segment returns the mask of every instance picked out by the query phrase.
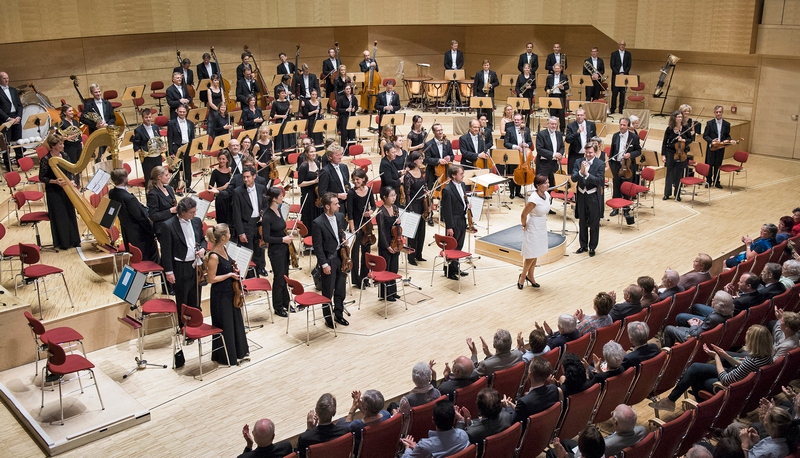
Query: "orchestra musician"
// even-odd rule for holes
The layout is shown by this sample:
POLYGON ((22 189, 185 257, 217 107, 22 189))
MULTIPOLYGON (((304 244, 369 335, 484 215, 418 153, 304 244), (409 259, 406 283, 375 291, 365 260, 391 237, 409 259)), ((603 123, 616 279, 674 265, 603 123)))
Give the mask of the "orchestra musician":
POLYGON ((239 102, 242 109, 247 108, 247 97, 254 96, 261 91, 257 83, 253 76, 251 69, 244 69, 244 77, 237 82, 236 93, 236 97, 239 102))
MULTIPOLYGON (((337 128, 341 133, 341 144, 347 149, 350 144, 356 142, 355 129, 347 129, 349 117, 357 113, 359 106, 357 98, 352 95, 352 85, 348 84, 344 86, 343 93, 337 96, 337 103, 336 110, 338 115, 337 128)), ((337 86, 339 80, 337 78, 337 86)))
POLYGON ((208 135, 213 138, 230 133, 232 127, 230 115, 227 110, 227 104, 221 104, 218 111, 209 110, 207 129, 208 135))
POLYGON ((531 70, 530 64, 525 63, 521 74, 517 77, 515 85, 515 93, 517 97, 527 98, 531 109, 522 110, 520 111, 525 117, 525 124, 529 125, 530 113, 533 106, 534 93, 536 88, 536 75, 531 70), (527 88, 523 90, 523 89, 527 84, 527 88))
POLYGON ((666 167, 665 189, 662 200, 668 200, 674 192, 677 201, 681 201, 680 190, 680 178, 683 177, 688 163, 675 158, 676 154, 676 142, 686 140, 685 151, 689 150, 689 142, 687 138, 682 135, 681 128, 683 116, 680 111, 676 111, 671 114, 668 125, 662 143, 661 158, 666 167))
MULTIPOLYGON (((186 106, 182 105, 176 108, 176 118, 168 122, 167 129, 167 134, 168 152, 171 157, 175 156, 179 148, 184 145, 191 142, 194 138, 194 124, 186 118, 187 110, 186 106)), ((190 193, 196 193, 191 187, 192 174, 191 169, 191 161, 189 155, 184 150, 182 165, 185 190, 190 193)), ((176 173, 174 178, 170 184, 173 188, 177 188, 180 173, 176 173)))
MULTIPOLYGON (((82 136, 80 131, 71 135, 64 137, 65 144, 64 153, 65 158, 74 164, 78 162, 82 149, 82 136)), ((61 106, 59 129, 63 131, 71 127, 75 128, 79 128, 79 122, 75 120, 75 113, 72 106, 66 104, 61 106)), ((76 176, 76 183, 80 185, 80 175, 76 176)), ((150 113, 149 109, 145 110, 150 113)))
POLYGON ((624 107, 627 87, 617 87, 616 82, 618 75, 629 75, 632 61, 631 53, 626 51, 626 43, 624 39, 619 42, 619 50, 611 54, 610 62, 612 73, 612 78, 611 82, 612 90, 611 104, 610 113, 614 113, 618 102, 619 106, 619 113, 622 114, 624 107))
POLYGON ((216 212, 215 221, 218 223, 223 223, 227 224, 231 222, 232 204, 230 192, 227 192, 229 188, 232 188, 231 181, 233 174, 231 166, 233 162, 230 151, 224 148, 217 157, 218 163, 218 167, 212 170, 209 182, 209 191, 215 194, 215 208, 216 212))
POLYGON ((478 117, 482 113, 487 113, 490 127, 492 126, 491 113, 494 109, 494 88, 500 85, 496 72, 490 69, 490 63, 488 59, 484 59, 482 66, 482 70, 478 71, 474 77, 473 88, 475 96, 482 97, 489 97, 492 101, 492 107, 478 110, 477 115, 478 117))
POLYGON ((346 326, 350 323, 343 317, 344 303, 346 292, 346 277, 341 268, 342 266, 341 247, 347 243, 341 239, 341 233, 346 227, 344 214, 339 212, 340 206, 340 199, 333 193, 320 193, 324 212, 313 221, 311 232, 313 242, 314 254, 317 258, 317 265, 321 271, 322 295, 333 301, 333 320, 331 315, 330 305, 322 305, 326 326, 334 329, 334 320, 341 325, 346 326))
POLYGON ((339 65, 338 75, 334 81, 334 88, 336 95, 338 104, 338 96, 343 94, 345 87, 352 84, 352 80, 346 73, 346 65, 339 65))
POLYGON ((63 188, 70 186, 77 187, 72 173, 64 171, 67 179, 57 178, 49 162, 50 158, 54 157, 61 158, 64 148, 64 140, 59 134, 55 133, 47 137, 45 141, 50 150, 41 160, 39 174, 40 182, 45 185, 47 212, 50 222, 51 232, 54 248, 64 250, 80 246, 81 238, 74 206, 63 188))
POLYGON ((335 97, 335 88, 331 76, 333 72, 340 68, 341 60, 336 58, 336 50, 333 48, 329 48, 328 53, 329 57, 322 62, 322 74, 325 79, 326 94, 329 99, 335 97))
POLYGON ((149 178, 154 167, 161 165, 163 161, 162 155, 154 156, 153 157, 147 156, 148 150, 148 143, 150 139, 161 135, 159 127, 152 123, 152 113, 148 107, 141 112, 143 123, 134 129, 134 134, 132 140, 133 149, 135 156, 139 156, 142 151, 146 156, 142 162, 143 177, 149 178))
MULTIPOLYGON (((403 148, 404 144, 404 138, 401 136, 393 135, 391 138, 391 142, 396 146, 395 157, 392 162, 398 171, 402 173, 406 168, 406 163, 408 156, 408 152, 403 148)), ((400 196, 398 192, 398 200, 400 196)))
MULTIPOLYGON (((533 153, 532 149, 533 141, 530 130, 524 123, 522 114, 516 113, 514 116, 514 124, 513 128, 507 128, 504 140, 504 148, 511 149, 519 151, 521 159, 530 164, 533 158, 533 153)), ((523 187, 514 182, 513 175, 518 165, 506 165, 506 172, 512 177, 509 181, 509 188, 511 200, 515 197, 526 199, 522 193, 523 187)))
POLYGON ((332 145, 330 149, 329 159, 329 163, 322 168, 319 177, 318 191, 320 196, 330 193, 334 194, 339 200, 339 209, 346 214, 348 210, 346 201, 349 188, 349 178, 350 174, 347 165, 342 163, 343 150, 340 145, 332 145))
POLYGON ((299 99, 303 100, 303 104, 309 99, 311 98, 311 91, 315 89, 318 95, 321 93, 319 81, 316 75, 310 73, 309 66, 305 63, 301 65, 302 72, 296 79, 296 86, 295 91, 299 99))
POLYGON ((241 174, 244 186, 234 189, 232 199, 233 207, 232 222, 239 245, 243 246, 253 251, 253 261, 256 265, 258 275, 266 275, 265 267, 264 250, 260 248, 257 239, 258 226, 261 220, 261 211, 263 203, 263 197, 266 190, 265 186, 255 182, 256 172, 254 168, 246 166, 241 174))
POLYGON ((363 55, 364 59, 359 63, 360 71, 364 73, 369 71, 372 66, 375 72, 379 72, 379 68, 377 63, 375 59, 371 58, 371 54, 369 50, 364 50, 363 55))
POLYGON ((149 218, 148 208, 139 201, 133 194, 128 191, 128 173, 123 167, 112 170, 111 177, 114 187, 108 191, 108 197, 121 205, 118 214, 121 232, 126 252, 131 251, 128 245, 132 244, 141 250, 143 260, 159 263, 160 262, 153 224, 149 218))
POLYGON ((278 316, 287 317, 290 304, 290 297, 284 276, 289 274, 289 245, 293 240, 293 236, 286 233, 287 224, 281 213, 280 208, 283 203, 285 193, 282 187, 273 186, 268 189, 264 198, 266 206, 262 219, 262 228, 263 240, 268 246, 267 252, 273 272, 272 294, 274 311, 278 316))
POLYGON ((181 66, 173 68, 173 73, 178 72, 182 73, 184 83, 190 86, 194 86, 194 72, 190 69, 191 61, 187 58, 183 58, 181 62, 181 66))
POLYGON ((174 72, 172 78, 173 84, 166 89, 166 101, 170 108, 170 119, 174 120, 177 116, 176 110, 180 106, 187 106, 192 102, 184 83, 183 82, 183 74, 180 72, 174 72))
MULTIPOLYGON (((84 111, 81 113, 80 122, 88 126, 90 134, 101 128, 114 125, 116 121, 116 117, 114 113, 113 108, 110 102, 103 99, 103 94, 98 84, 93 84, 88 87, 94 99, 84 101, 84 111), (100 121, 96 122, 86 116, 90 113, 95 113, 100 117, 100 121)), ((95 163, 100 162, 107 147, 103 146, 98 149, 95 159, 95 163)))
MULTIPOLYGON (((6 139, 9 144, 14 143, 22 138, 22 123, 23 107, 18 90, 14 87, 9 86, 9 75, 5 72, 0 72, 0 123, 4 123, 13 120, 13 124, 5 131, 6 139)), ((10 151, 6 151, 3 155, 3 159, 7 170, 11 172, 10 151)), ((23 150, 16 147, 16 159, 22 158, 23 150)))
POLYGON ((565 55, 561 51, 561 47, 559 43, 555 43, 553 46, 553 53, 548 54, 545 67, 549 74, 553 74, 555 72, 554 67, 557 64, 561 65, 562 71, 565 71, 567 66, 565 55))
MULTIPOLYGON (((414 253, 409 252, 408 257, 408 263, 412 265, 417 265, 417 262, 424 262, 423 253, 426 232, 425 221, 425 202, 430 203, 424 172, 423 157, 419 151, 414 151, 409 154, 407 164, 408 170, 404 176, 403 181, 404 191, 406 198, 407 209, 422 216, 417 227, 414 238, 407 238, 407 246, 414 250, 414 253)), ((427 210, 430 212, 430 205, 427 210)))
POLYGON ((168 184, 170 180, 170 175, 168 169, 162 166, 157 166, 152 169, 147 187, 146 201, 150 220, 153 222, 153 228, 157 238, 161 234, 164 223, 175 216, 177 209, 177 204, 176 195, 173 188, 168 184))
POLYGON ((725 148, 721 148, 715 151, 711 151, 711 144, 715 141, 727 141, 731 140, 730 131, 730 122, 723 120, 723 108, 720 104, 714 107, 714 118, 708 121, 703 132, 703 137, 707 144, 705 161, 710 167, 710 172, 706 179, 707 183, 706 187, 714 186, 719 189, 723 188, 719 180, 720 167, 724 158, 725 148))
POLYGON ((407 136, 409 143, 408 151, 411 152, 418 151, 422 151, 425 146, 425 142, 427 135, 427 133, 422 125, 424 119, 419 115, 414 115, 412 118, 412 126, 407 136))
MULTIPOLYGON (((535 75, 538 70, 539 65, 538 60, 538 55, 533 52, 533 43, 529 41, 526 45, 526 52, 519 55, 518 68, 519 73, 524 71, 524 65, 527 64, 530 66, 531 73, 535 75)), ((535 89, 535 80, 533 86, 535 89)))
MULTIPOLYGON (((397 193, 393 186, 382 186, 380 194, 383 204, 376 217, 378 229, 378 254, 386 260, 386 271, 394 273, 398 273, 400 252, 396 251, 392 247, 393 231, 393 227, 401 224, 398 205, 396 205, 397 193)), ((378 297, 393 303, 400 297, 397 293, 397 286, 395 281, 379 283, 379 288, 378 297)))
POLYGON ((548 177, 550 187, 555 187, 555 172, 559 167, 560 161, 564 153, 564 141, 561 133, 558 129, 558 120, 555 116, 551 116, 548 120, 546 129, 544 129, 537 134, 536 143, 536 171, 537 175, 544 175, 548 177))
POLYGON ((292 79, 291 75, 284 74, 281 78, 281 82, 275 86, 273 92, 277 98, 280 90, 284 90, 286 93, 286 99, 291 100, 295 98, 292 92, 292 85, 291 83, 292 79))
POLYGON ((222 88, 220 76, 216 73, 211 75, 211 83, 206 91, 205 90, 207 105, 211 111, 218 111, 220 106, 223 105, 224 98, 223 93, 224 88, 222 88))
POLYGON ((487 151, 488 149, 483 135, 480 120, 474 119, 469 122, 469 130, 459 138, 460 151, 462 155, 461 164, 466 167, 475 168, 475 162, 479 159, 486 159, 488 155, 487 151))
MULTIPOLYGON (((637 159, 641 154, 641 148, 639 136, 629 129, 630 121, 628 118, 621 118, 619 124, 619 131, 612 136, 612 140, 608 163, 613 177, 613 198, 622 198, 621 186, 624 181, 636 182, 637 159), (630 164, 631 178, 620 177, 619 173, 626 160, 630 160, 630 164)), ((619 209, 614 209, 610 214, 611 218, 619 213, 619 209)), ((627 207, 623 210, 626 216, 630 210, 627 207)))
POLYGON ((381 160, 379 168, 381 184, 381 188, 389 187, 396 192, 395 199, 399 196, 403 178, 406 169, 404 167, 400 172, 394 163, 395 157, 398 151, 398 147, 395 143, 389 142, 384 147, 384 155, 381 160))
POLYGON ((276 88, 277 99, 273 101, 269 117, 274 124, 281 124, 280 130, 275 142, 275 151, 284 151, 294 147, 295 143, 295 137, 291 134, 284 134, 284 129, 287 121, 291 121, 291 102, 288 100, 286 88, 279 84, 276 88))
POLYGON ((296 68, 294 63, 288 61, 285 53, 281 52, 278 56, 280 61, 276 68, 276 74, 283 75, 294 75, 296 68))
POLYGON ((256 142, 251 149, 251 153, 257 165, 259 175, 269 182, 270 171, 270 164, 273 160, 273 156, 274 144, 271 138, 269 126, 263 124, 258 128, 256 142))
POLYGON ((313 144, 304 148, 303 153, 299 159, 297 173, 298 175, 297 180, 301 193, 301 205, 302 209, 300 217, 306 228, 310 228, 315 218, 322 213, 322 209, 316 205, 316 200, 318 195, 318 187, 322 166, 319 161, 316 149, 313 144))
MULTIPOLYGON (((324 116, 322 105, 318 98, 319 90, 318 80, 316 89, 312 87, 309 93, 310 94, 309 98, 302 103, 302 117, 307 120, 307 132, 308 138, 311 138, 314 145, 322 145, 324 141, 324 137, 322 132, 314 132, 315 124, 317 120, 322 120, 324 116)), ((307 66, 304 65, 304 70, 307 70, 307 66)))
MULTIPOLYGON (((576 253, 580 254, 588 251, 591 257, 595 256, 595 252, 599 239, 599 230, 600 212, 603 204, 601 195, 599 191, 604 185, 604 174, 605 166, 603 160, 595 157, 599 148, 595 142, 590 142, 585 146, 584 155, 584 160, 576 162, 572 175, 572 179, 577 184, 575 214, 579 221, 579 238, 580 246, 576 253)), ((548 124, 554 124, 553 117, 548 124)), ((555 129, 550 128, 551 132, 555 129)))
MULTIPOLYGON (((506 104, 503 110, 503 114, 501 118, 499 129, 500 137, 505 139, 506 131, 509 127, 513 126, 515 110, 510 104, 506 104)), ((483 116, 487 116, 484 112, 477 117, 483 116)))
POLYGON ((575 113, 577 119, 567 125, 565 141, 569 143, 568 156, 568 162, 567 169, 570 174, 574 167, 575 162, 583 160, 584 147, 591 139, 597 135, 596 128, 596 124, 592 121, 587 121, 584 108, 578 108, 575 113))
POLYGON ((364 230, 363 226, 367 219, 372 217, 371 213, 376 207, 374 196, 371 189, 367 184, 367 174, 362 168, 356 168, 351 175, 353 186, 347 193, 348 222, 350 233, 353 234, 351 256, 352 263, 351 276, 352 285, 365 288, 369 286, 367 278, 369 269, 366 263, 366 253, 370 252, 371 243, 364 240, 364 230))
POLYGON ((586 86, 586 101, 593 101, 602 98, 601 96, 603 89, 600 81, 605 72, 605 66, 602 58, 598 57, 598 47, 591 47, 591 56, 584 61, 587 62, 596 70, 592 74, 585 66, 582 70, 582 75, 591 75, 592 86, 586 86))
POLYGON ((249 51, 245 51, 241 53, 241 64, 238 65, 236 70, 237 80, 243 79, 244 75, 244 70, 247 69, 253 70, 252 65, 250 62, 250 59, 252 55, 249 51))
POLYGON ((481 133, 484 138, 485 143, 487 148, 487 152, 494 148, 494 143, 492 129, 488 124, 488 120, 487 115, 484 113, 478 116, 481 128, 481 133))
POLYGON ((256 106, 256 97, 251 95, 246 100, 246 107, 242 111, 241 121, 245 130, 260 128, 264 122, 263 113, 260 107, 256 106))
POLYGON ((381 115, 395 113, 401 109, 399 95, 394 90, 395 81, 392 79, 387 79, 385 87, 385 91, 378 94, 376 98, 375 107, 379 114, 376 121, 379 125, 380 123, 381 115))
POLYGON ((549 111, 551 116, 557 116, 559 119, 559 130, 564 133, 565 127, 566 96, 569 89, 569 81, 567 76, 562 73, 562 68, 560 64, 555 64, 553 67, 553 73, 547 76, 545 89, 548 93, 550 97, 556 97, 560 99, 562 107, 561 109, 551 108, 549 111))
POLYGON ((432 127, 434 138, 427 142, 424 149, 425 155, 424 161, 426 166, 426 180, 429 190, 433 190, 433 186, 437 179, 436 171, 437 165, 442 165, 446 166, 454 161, 454 155, 450 141, 445 137, 442 125, 436 122, 432 127))
MULTIPOLYGON (((202 56, 202 62, 198 64, 196 70, 197 72, 198 82, 207 79, 211 79, 212 75, 219 74, 219 70, 217 64, 212 62, 210 53, 204 53, 202 56)), ((200 92, 199 98, 204 104, 208 105, 208 94, 200 88, 198 88, 200 92)))
MULTIPOLYGON (((446 235, 456 240, 456 249, 461 250, 464 243, 467 227, 466 213, 470 207, 466 194, 466 189, 463 183, 464 169, 460 165, 450 164, 447 170, 447 175, 450 181, 442 190, 440 219, 445 222, 446 235)), ((467 272, 461 272, 458 260, 454 260, 444 266, 445 275, 452 280, 459 280, 459 276, 468 276, 467 272)))
POLYGON ((444 66, 445 70, 453 70, 462 69, 464 64, 464 56, 462 51, 458 50, 458 42, 455 40, 451 40, 451 49, 444 53, 444 66))

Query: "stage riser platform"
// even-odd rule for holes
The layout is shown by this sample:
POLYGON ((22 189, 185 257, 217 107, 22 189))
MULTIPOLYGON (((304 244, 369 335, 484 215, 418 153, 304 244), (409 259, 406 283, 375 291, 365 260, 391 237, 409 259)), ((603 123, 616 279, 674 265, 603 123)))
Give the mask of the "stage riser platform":
MULTIPOLYGON (((521 225, 517 225, 510 228, 479 238, 475 240, 475 251, 476 253, 504 261, 517 266, 522 267, 523 262, 521 253, 522 237, 522 229, 521 225)), ((559 233, 548 232, 548 243, 549 249, 547 253, 537 259, 537 265, 543 265, 555 262, 564 257, 566 250, 566 238, 559 233)))

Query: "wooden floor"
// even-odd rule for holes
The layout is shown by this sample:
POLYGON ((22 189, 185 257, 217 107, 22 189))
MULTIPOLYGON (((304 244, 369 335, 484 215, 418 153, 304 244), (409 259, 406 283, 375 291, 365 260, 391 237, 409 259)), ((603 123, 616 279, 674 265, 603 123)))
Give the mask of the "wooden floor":
MULTIPOLYGON (((276 422, 277 439, 293 437, 305 429, 305 416, 321 393, 332 392, 339 401, 338 415, 346 414, 352 390, 379 389, 388 400, 412 389, 411 368, 416 362, 434 360, 439 374, 446 363, 467 352, 466 337, 490 339, 498 327, 527 336, 536 321, 554 324, 559 314, 577 309, 591 310, 591 298, 599 291, 621 290, 642 274, 659 280, 668 266, 686 272, 698 251, 717 257, 736 248, 743 234, 756 234, 762 223, 774 222, 797 206, 800 162, 753 155, 747 163, 749 190, 712 189, 710 206, 703 188, 693 209, 687 194, 682 203, 662 201, 663 181, 655 182, 658 196, 654 215, 650 209, 642 209, 639 227, 618 227, 616 219, 604 221, 596 257, 575 254, 577 223, 569 210, 567 222, 567 255, 563 260, 537 268, 536 279, 543 287, 518 291, 515 285, 520 268, 486 257, 475 261, 477 286, 472 285, 472 276, 466 278, 458 295, 456 283, 436 274, 430 287, 433 248, 426 248, 424 255, 429 261, 409 270, 414 281, 430 299, 404 309, 402 302, 391 303, 387 320, 375 289, 365 291, 362 306, 349 305, 351 325, 334 337, 319 319, 312 329, 311 346, 305 346, 304 314, 293 314, 288 335, 284 318, 275 317, 275 324, 269 323, 264 304, 250 308, 252 324, 265 324, 264 328, 250 331, 251 361, 239 367, 221 367, 201 382, 191 377, 197 370, 197 344, 184 348, 188 364, 181 373, 168 369, 146 369, 123 381, 122 376, 133 364, 137 345, 132 341, 90 353, 88 358, 151 411, 152 421, 75 450, 63 456, 231 456, 242 452, 241 426, 266 416, 276 422)), ((0 411, 0 451, 16 457, 44 455, 4 406, 0 411)), ((518 224, 522 202, 515 199, 510 211, 492 209, 490 232, 518 224)), ((168 336, 161 333, 148 338, 146 357, 156 362, 169 364, 168 336)), ((555 204, 558 215, 548 216, 549 229, 561 231, 561 207, 555 204)), ((302 270, 291 275, 308 285, 308 259, 301 258, 302 270)), ((639 425, 652 417, 652 409, 638 405, 639 425)), ((477 236, 487 233, 485 219, 477 236)), ((110 283, 100 279, 101 289, 109 288, 110 283)), ((437 121, 447 121, 447 117, 438 114, 437 121)), ((87 301, 93 290, 80 300, 87 301)))

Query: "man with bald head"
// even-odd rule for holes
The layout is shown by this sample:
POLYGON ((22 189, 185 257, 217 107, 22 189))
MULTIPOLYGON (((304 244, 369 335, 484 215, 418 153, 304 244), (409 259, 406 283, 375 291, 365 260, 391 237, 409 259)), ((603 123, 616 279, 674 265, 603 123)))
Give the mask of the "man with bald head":
POLYGON ((661 287, 664 289, 658 294, 658 300, 660 301, 673 296, 678 293, 684 291, 683 287, 679 286, 680 276, 677 271, 668 268, 663 275, 661 287))
POLYGON ((614 427, 614 433, 604 438, 606 449, 606 456, 611 456, 619 454, 625 448, 631 446, 639 442, 647 433, 644 426, 637 425, 637 414, 629 405, 621 404, 616 407, 612 413, 612 423, 614 427))
POLYGON ((704 281, 711 279, 712 277, 709 271, 712 265, 712 258, 707 254, 700 252, 694 260, 692 265, 693 269, 680 277, 679 285, 685 289, 695 286, 704 281))
MULTIPOLYGON (((17 89, 9 85, 9 77, 7 73, 0 71, 0 123, 12 122, 6 133, 6 138, 9 143, 14 143, 22 137, 22 124, 23 106, 17 89)), ((12 171, 9 155, 11 151, 6 151, 3 156, 3 160, 7 170, 12 171)), ((22 158, 22 149, 16 149, 17 159, 22 158)))
POLYGON ((456 390, 469 385, 478 379, 477 374, 474 374, 474 363, 468 356, 460 356, 453 361, 452 371, 446 362, 443 374, 443 381, 438 387, 441 394, 446 395, 452 400, 456 390))
POLYGON ((245 424, 242 430, 242 434, 247 443, 243 453, 237 458, 282 458, 293 452, 291 444, 287 441, 283 441, 275 444, 273 442, 275 435, 275 425, 270 419, 264 418, 257 421, 253 428, 252 437, 250 433, 249 425, 245 424), (258 445, 256 449, 252 448, 254 441, 258 445))

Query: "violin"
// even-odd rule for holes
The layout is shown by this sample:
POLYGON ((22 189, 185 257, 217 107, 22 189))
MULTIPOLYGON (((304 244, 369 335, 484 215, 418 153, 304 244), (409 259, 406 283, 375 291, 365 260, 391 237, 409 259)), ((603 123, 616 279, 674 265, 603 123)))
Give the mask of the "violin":
POLYGON ((622 165, 618 173, 619 177, 627 180, 631 178, 633 174, 632 168, 632 161, 630 158, 626 158, 621 161, 622 165))
POLYGON ((428 219, 430 215, 430 209, 431 205, 430 198, 430 193, 426 191, 425 195, 423 198, 423 214, 422 216, 424 220, 428 219))
POLYGON ((520 186, 527 186, 532 184, 535 178, 535 174, 527 157, 531 156, 529 147, 525 147, 520 154, 520 165, 514 170, 514 182, 520 186))
POLYGON ((362 234, 361 245, 372 245, 376 243, 376 237, 374 233, 374 226, 372 222, 372 218, 370 218, 365 224, 362 229, 362 234))
POLYGON ((340 250, 340 255, 342 259, 341 271, 346 274, 351 272, 352 268, 352 261, 350 257, 350 253, 348 247, 346 243, 346 236, 344 230, 340 230, 341 245, 340 250))
POLYGON ((685 151, 685 144, 686 144, 685 140, 680 140, 674 142, 675 151, 673 159, 678 162, 683 162, 687 160, 687 155, 685 151))
POLYGON ((278 170, 274 159, 269 162, 268 168, 269 166, 269 177, 271 181, 277 180, 280 178, 278 170))
MULTIPOLYGON (((241 281, 241 277, 239 277, 232 282, 232 288, 234 293, 233 298, 233 303, 234 307, 238 308, 242 308, 244 304, 244 294, 242 285, 241 281)), ((234 271, 238 270, 236 261, 231 258, 231 264, 234 271)))
MULTIPOLYGON (((399 223, 399 217, 391 228, 392 238, 390 244, 390 248, 396 253, 400 253, 404 246, 404 242, 402 234, 402 227, 399 223)), ((398 213, 398 207, 393 205, 393 211, 396 216, 398 213)))

